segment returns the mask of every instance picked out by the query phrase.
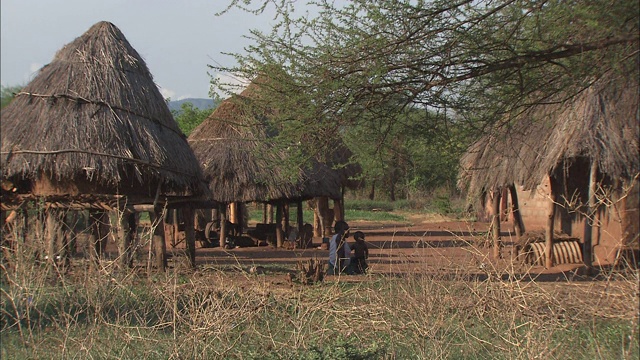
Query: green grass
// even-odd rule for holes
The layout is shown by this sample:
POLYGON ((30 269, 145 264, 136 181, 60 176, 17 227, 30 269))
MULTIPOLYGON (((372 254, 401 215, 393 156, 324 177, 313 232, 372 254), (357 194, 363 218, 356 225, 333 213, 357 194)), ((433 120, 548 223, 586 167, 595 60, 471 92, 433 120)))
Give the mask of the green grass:
MULTIPOLYGON (((407 223, 408 221, 403 215, 393 212, 393 209, 389 210, 383 210, 386 208, 378 208, 369 203, 370 206, 360 207, 362 206, 351 206, 348 202, 345 211, 345 218, 347 222, 352 221, 364 221, 387 222, 394 222, 407 223)), ((261 208, 249 207, 249 222, 262 222, 263 216, 263 212, 261 208)), ((313 211, 309 209, 303 209, 303 219, 305 223, 313 224, 313 211)), ((296 207, 291 205, 290 212, 290 222, 296 222, 296 207)))

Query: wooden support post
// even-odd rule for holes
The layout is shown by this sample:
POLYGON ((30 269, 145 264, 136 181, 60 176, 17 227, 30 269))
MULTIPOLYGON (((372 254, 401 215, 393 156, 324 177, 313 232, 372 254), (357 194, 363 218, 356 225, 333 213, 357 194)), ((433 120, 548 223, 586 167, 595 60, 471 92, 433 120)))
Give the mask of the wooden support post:
POLYGON ((511 203, 511 210, 513 218, 514 224, 514 228, 516 236, 519 239, 524 232, 524 225, 521 214, 519 209, 519 205, 517 191, 515 184, 511 184, 509 187, 510 194, 512 202, 511 203))
POLYGON ((50 264, 54 265, 59 255, 60 248, 59 244, 63 243, 62 239, 61 239, 63 223, 63 212, 58 209, 50 208, 46 210, 46 226, 45 230, 46 258, 50 264))
POLYGON ((316 199, 311 200, 311 201, 313 205, 313 218, 314 216, 313 222, 314 236, 318 237, 322 237, 323 235, 322 222, 317 205, 317 199, 316 199))
POLYGON ((281 201, 276 204, 276 247, 279 248, 283 248, 284 236, 282 225, 283 213, 283 204, 281 201))
POLYGON ((185 237, 187 253, 191 267, 195 268, 196 264, 195 259, 196 252, 195 245, 195 240, 194 217, 194 212, 192 208, 187 207, 183 209, 185 224, 185 237))
POLYGON ((339 221, 344 220, 344 214, 343 201, 341 200, 334 200, 333 202, 334 208, 333 206, 334 215, 334 219, 335 221, 339 221))
POLYGON ((492 217, 491 230, 493 242, 493 257, 498 260, 501 256, 500 247, 501 247, 500 238, 500 227, 501 213, 500 209, 501 199, 501 188, 496 188, 498 189, 494 189, 492 199, 492 209, 493 213, 492 217))
POLYGON ((596 196, 595 194, 597 185, 597 163, 592 159, 590 170, 589 182, 588 207, 585 222, 583 246, 583 262, 589 273, 592 269, 593 253, 593 228, 596 222, 597 211, 596 196))
POLYGON ((332 222, 329 216, 329 212, 328 197, 317 197, 316 200, 316 209, 318 213, 320 225, 322 229, 322 236, 327 237, 331 236, 332 232, 331 233, 332 222))
POLYGON ((238 204, 237 202, 233 202, 229 204, 228 209, 228 214, 229 214, 228 218, 231 223, 236 224, 238 223, 238 204))
POLYGON ((220 234, 219 232, 220 239, 219 244, 220 242, 220 247, 224 248, 226 243, 227 227, 227 218, 226 213, 227 205, 223 203, 220 207, 219 211, 220 223, 220 234))
POLYGON ((121 269, 130 268, 133 264, 133 252, 132 241, 133 231, 135 231, 136 227, 135 213, 130 212, 125 209, 120 213, 118 230, 117 232, 118 236, 118 264, 121 269))
POLYGON ((172 217, 171 226, 171 244, 174 248, 178 245, 179 233, 179 221, 178 210, 177 208, 169 210, 172 217))
POLYGON ((152 224, 153 230, 152 244, 153 250, 152 252, 154 257, 153 265, 154 265, 156 269, 162 272, 166 271, 167 263, 165 232, 164 230, 165 226, 164 222, 164 218, 160 212, 154 212, 149 212, 149 216, 152 224))
POLYGON ((267 203, 263 203, 262 224, 263 223, 267 224, 267 217, 268 207, 267 203))
POLYGON ((283 213, 282 226, 285 237, 289 238, 288 237, 290 230, 290 207, 288 202, 284 202, 282 203, 283 213))
POLYGON ((266 223, 273 223, 274 221, 274 215, 273 204, 267 204, 267 219, 266 223))
POLYGON ((303 216, 303 202, 298 200, 297 204, 296 215, 297 222, 298 234, 302 234, 303 232, 304 221, 303 216))
POLYGON ((553 267, 554 262, 553 253, 554 234, 554 230, 556 207, 556 199, 555 192, 552 185, 552 179, 550 179, 550 190, 549 197, 550 197, 548 205, 547 218, 545 230, 545 268, 549 269, 549 268, 553 267))

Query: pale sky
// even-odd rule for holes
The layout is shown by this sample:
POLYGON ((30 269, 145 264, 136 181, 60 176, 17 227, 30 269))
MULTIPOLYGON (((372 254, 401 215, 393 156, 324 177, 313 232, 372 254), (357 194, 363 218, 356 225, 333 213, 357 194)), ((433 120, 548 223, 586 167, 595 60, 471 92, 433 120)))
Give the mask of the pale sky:
POLYGON ((50 62, 58 50, 80 36, 94 24, 102 20, 114 23, 144 59, 163 95, 174 100, 186 98, 209 98, 209 64, 233 65, 233 58, 220 53, 239 53, 252 42, 242 36, 249 35, 249 30, 255 28, 268 32, 273 22, 273 12, 256 16, 236 9, 218 18, 216 13, 224 9, 230 0, 27 0, 1 0, 0 5, 0 57, 0 79, 3 86, 26 85, 41 67, 50 62))

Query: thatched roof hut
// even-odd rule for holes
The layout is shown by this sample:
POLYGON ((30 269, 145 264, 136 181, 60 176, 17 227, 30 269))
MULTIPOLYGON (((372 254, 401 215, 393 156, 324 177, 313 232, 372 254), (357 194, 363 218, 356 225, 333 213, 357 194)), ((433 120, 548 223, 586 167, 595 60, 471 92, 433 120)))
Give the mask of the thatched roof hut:
POLYGON ((253 106, 252 102, 257 95, 257 86, 255 82, 240 94, 223 101, 206 120, 193 131, 188 140, 202 167, 214 200, 221 202, 270 202, 283 199, 292 200, 308 199, 318 196, 328 196, 336 199, 340 198, 340 174, 324 164, 315 161, 306 168, 302 169, 296 166, 287 169, 289 162, 286 153, 270 146, 267 140, 271 134, 264 120, 267 114, 253 106))
MULTIPOLYGON (((494 191, 492 210, 495 219, 501 211, 499 207, 500 191, 494 190, 510 188, 513 216, 539 225, 544 223, 546 248, 546 266, 550 266, 554 229, 556 222, 564 233, 582 237, 585 266, 591 267, 592 250, 599 259, 613 259, 626 246, 638 246, 638 193, 640 174, 640 136, 639 83, 636 70, 635 74, 609 75, 595 81, 590 86, 568 100, 549 105, 539 105, 530 109, 510 123, 501 125, 472 145, 461 160, 460 187, 467 187, 471 198, 480 198, 482 193, 494 191), (529 193, 524 207, 519 207, 516 185, 520 186, 520 192, 529 193)), ((499 221, 492 221, 496 229, 493 242, 498 242, 499 221)))
POLYGON ((13 183, 18 193, 42 195, 114 194, 130 196, 129 201, 147 201, 155 196, 159 185, 162 194, 183 195, 197 195, 206 190, 199 164, 188 144, 185 136, 177 126, 144 61, 116 26, 108 22, 99 22, 82 35, 58 51, 51 63, 43 67, 36 76, 1 113, 1 156, 2 178, 13 183))
POLYGON ((525 190, 534 188, 547 176, 561 170, 580 157, 596 161, 600 173, 614 179, 632 179, 640 174, 640 159, 638 154, 640 133, 639 93, 638 78, 627 76, 601 78, 569 100, 551 105, 539 105, 530 109, 510 123, 500 125, 494 132, 483 137, 471 146, 461 160, 460 187, 468 187, 470 194, 478 194, 485 190, 516 183, 523 185, 525 190))

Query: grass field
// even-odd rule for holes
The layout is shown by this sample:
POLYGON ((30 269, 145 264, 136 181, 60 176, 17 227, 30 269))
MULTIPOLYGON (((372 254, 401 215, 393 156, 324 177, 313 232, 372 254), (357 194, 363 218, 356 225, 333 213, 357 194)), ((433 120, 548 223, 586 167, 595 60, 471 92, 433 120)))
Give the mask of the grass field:
MULTIPOLYGON (((489 276, 483 281, 460 272, 457 276, 380 274, 352 277, 331 277, 313 285, 303 285, 295 277, 295 268, 279 266, 259 275, 227 266, 205 265, 195 271, 173 268, 166 273, 149 276, 134 271, 118 272, 77 260, 71 272, 61 276, 53 267, 36 264, 3 262, 0 299, 0 325, 1 329, 0 358, 5 359, 585 359, 635 359, 639 358, 638 331, 638 271, 629 270, 606 273, 594 280, 549 282, 524 280, 518 277, 489 276)), ((402 223, 407 218, 396 214, 402 223)))

